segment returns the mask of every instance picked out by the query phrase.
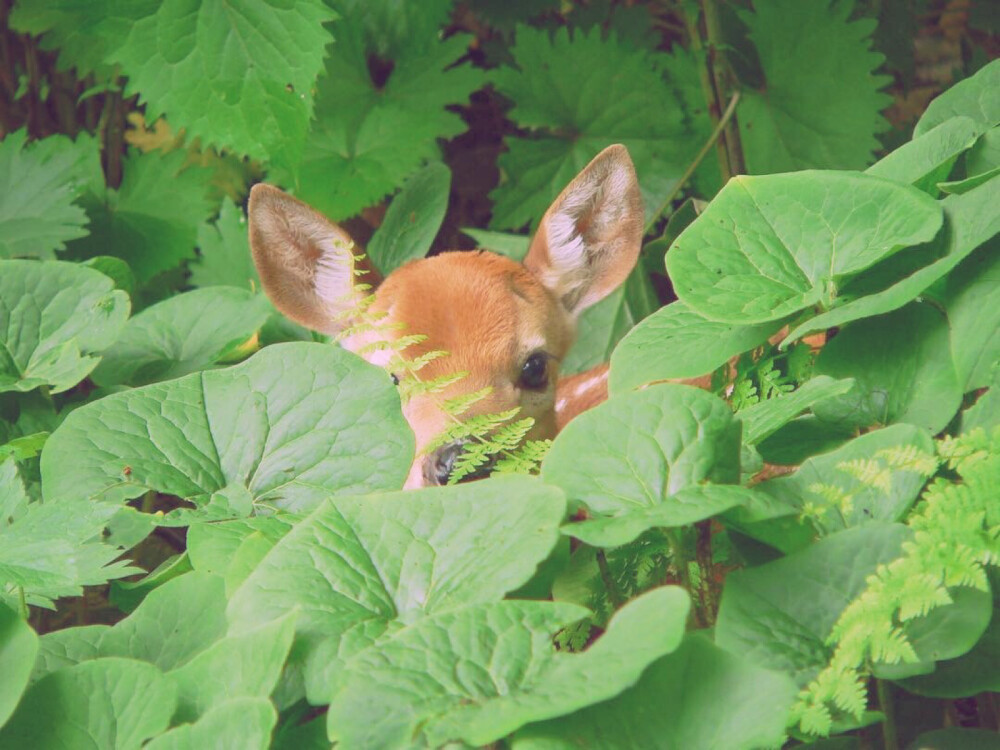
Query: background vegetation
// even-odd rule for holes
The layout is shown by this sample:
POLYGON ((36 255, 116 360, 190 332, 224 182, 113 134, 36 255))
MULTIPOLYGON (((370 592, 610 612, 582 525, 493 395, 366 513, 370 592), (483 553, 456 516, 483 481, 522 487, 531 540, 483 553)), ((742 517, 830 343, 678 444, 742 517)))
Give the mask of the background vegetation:
POLYGON ((1000 253, 1000 76, 995 9, 987 2, 571 2, 335 0, 87 3, 25 0, 0 7, 0 748, 137 747, 375 747, 503 744, 514 747, 996 747, 1000 652, 996 567, 1000 556, 1000 253), (388 376, 277 316, 261 294, 248 253, 243 202, 253 180, 276 182, 343 223, 384 270, 434 250, 481 246, 518 257, 546 206, 593 154, 617 141, 631 150, 648 214, 642 263, 624 287, 587 314, 566 370, 612 360, 611 400, 571 424, 552 445, 537 477, 502 477, 455 487, 398 494, 414 450, 388 376), (655 382, 715 371, 713 393, 655 382))

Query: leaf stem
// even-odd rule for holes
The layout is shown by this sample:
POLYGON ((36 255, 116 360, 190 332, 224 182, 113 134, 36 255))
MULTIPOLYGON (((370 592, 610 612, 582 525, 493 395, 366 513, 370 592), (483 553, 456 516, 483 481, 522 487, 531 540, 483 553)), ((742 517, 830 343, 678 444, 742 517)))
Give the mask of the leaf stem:
POLYGON ((876 688, 879 707, 885 718, 882 723, 883 745, 885 750, 899 750, 897 728, 896 730, 894 705, 890 687, 887 681, 880 679, 876 679, 876 688))
POLYGON ((600 548, 596 548, 595 555, 602 580, 608 593, 609 598, 615 610, 619 609, 624 603, 624 598, 617 586, 609 567, 604 549, 600 548))
MULTIPOLYGON (((691 51, 696 59, 701 89, 710 118, 717 125, 720 119, 721 108, 716 94, 708 62, 708 56, 702 40, 698 22, 700 17, 700 12, 682 9, 681 13, 686 27, 691 51)), ((718 140, 718 133, 711 139, 710 148, 712 143, 716 145, 720 175, 722 185, 727 182, 732 173, 729 168, 727 151, 724 144, 718 140)))
MULTIPOLYGON (((725 43, 720 20, 717 0, 701 0, 705 20, 708 48, 708 62, 714 82, 714 90, 719 105, 730 90, 736 91, 735 78, 724 51, 725 43)), ((726 148, 729 177, 746 173, 746 169, 739 130, 735 121, 731 120, 725 124, 722 142, 726 148)))
POLYGON ((20 610, 22 619, 28 622, 30 614, 26 599, 25 591, 23 586, 17 586, 18 590, 20 610))
POLYGON ((661 530, 669 545, 674 566, 676 569, 682 585, 694 599, 694 605, 691 610, 691 616, 692 622, 696 628, 706 627, 702 611, 703 605, 700 590, 695 589, 692 583, 688 566, 689 560, 685 554, 683 540, 679 537, 678 530, 663 528, 661 530))
POLYGON ((703 145, 699 152, 676 183, 673 188, 647 223, 643 233, 648 233, 659 218, 669 207, 680 191, 689 180, 711 148, 718 140, 723 130, 731 119, 735 111, 736 106, 740 98, 740 92, 736 91, 732 96, 722 117, 717 124, 712 133, 703 145))

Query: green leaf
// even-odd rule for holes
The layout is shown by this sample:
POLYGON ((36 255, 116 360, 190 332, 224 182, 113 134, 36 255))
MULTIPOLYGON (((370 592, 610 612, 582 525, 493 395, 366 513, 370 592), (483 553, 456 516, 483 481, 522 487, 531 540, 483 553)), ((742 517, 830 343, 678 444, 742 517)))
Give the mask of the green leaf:
POLYGON ((40 461, 45 499, 74 498, 128 499, 151 489, 201 503, 233 482, 249 488, 255 503, 292 509, 314 508, 320 498, 337 492, 354 494, 401 486, 412 462, 413 438, 399 410, 399 397, 385 373, 340 348, 326 344, 291 343, 269 346, 242 364, 111 395, 73 411, 48 440, 40 461), (63 471, 68 464, 77 468, 73 473, 63 471))
POLYGON ((107 522, 117 511, 117 506, 105 503, 50 503, 30 502, 13 460, 0 461, 0 597, 20 586, 30 604, 52 607, 52 601, 58 597, 81 595, 83 585, 99 585, 109 580, 139 572, 125 561, 112 562, 122 554, 118 547, 102 543, 101 534, 107 522))
POLYGON ((0 683, 0 728, 4 725, 15 709, 28 683, 39 647, 39 640, 32 628, 13 611, 0 603, 0 673, 5 677, 0 683))
POLYGON ((729 574, 723 592, 715 631, 717 644, 728 651, 740 654, 759 666, 787 673, 803 688, 828 661, 833 652, 825 642, 836 620, 848 604, 866 588, 866 579, 877 567, 900 557, 902 545, 911 534, 903 525, 878 523, 840 532, 820 540, 806 549, 775 561, 729 574))
POLYGON ((214 223, 202 223, 197 231, 198 258, 189 263, 191 284, 198 287, 221 285, 237 287, 254 291, 261 289, 260 280, 253 262, 249 245, 246 221, 242 211, 227 197, 222 203, 218 217, 214 223))
POLYGON ((967 392, 990 384, 992 371, 1000 360, 1000 244, 992 243, 964 261, 947 280, 944 300, 950 331, 952 356, 962 391, 967 392))
POLYGON ((108 61, 120 64, 128 79, 126 94, 139 94, 149 122, 163 115, 184 128, 188 136, 260 160, 280 158, 290 162, 298 158, 312 111, 312 94, 330 36, 321 24, 334 16, 321 1, 311 0, 261 4, 247 0, 226 2, 167 3, 136 9, 122 44, 109 52, 108 61))
POLYGON ((157 737, 144 746, 144 750, 191 750, 195 748, 211 748, 215 750, 266 750, 270 745, 271 733, 277 721, 277 714, 272 703, 266 699, 237 697, 221 703, 214 707, 195 723, 180 725, 157 737))
POLYGON ((451 173, 447 166, 440 162, 433 162, 409 178, 400 193, 394 197, 382 223, 373 236, 367 247, 367 255, 375 266, 383 275, 387 275, 406 262, 424 257, 430 249, 434 239, 438 232, 447 210, 451 179, 451 173))
POLYGON ((75 142, 62 135, 52 136, 26 145, 26 131, 22 129, 6 135, 0 142, 0 257, 27 257, 54 258, 54 251, 63 249, 67 241, 86 235, 87 215, 75 202, 86 182, 95 174, 101 174, 97 141, 86 133, 78 136, 75 142))
POLYGON ((59 670, 43 678, 28 690, 11 720, 0 732, 0 750, 64 750, 68 748, 99 748, 110 750, 127 750, 139 747, 143 741, 164 731, 169 724, 175 702, 174 688, 160 671, 151 665, 128 659, 99 659, 59 670))
POLYGON ((108 601, 123 612, 128 613, 133 612, 145 598, 149 592, 170 580, 191 571, 192 567, 188 554, 185 552, 173 555, 165 560, 152 571, 139 580, 124 582, 115 580, 111 583, 108 601))
POLYGON ((274 690, 291 646, 294 633, 295 613, 291 612, 282 617, 253 630, 220 639, 183 665, 167 675, 177 686, 178 704, 174 722, 192 721, 223 705, 231 698, 266 698, 274 690))
POLYGON ((781 744, 788 712, 796 694, 795 684, 785 676, 757 667, 717 647, 702 634, 689 634, 677 651, 658 660, 647 669, 638 683, 616 698, 555 720, 526 726, 514 736, 512 750, 567 750, 571 748, 598 747, 610 750, 640 748, 697 748, 701 750, 752 750, 781 744), (725 706, 725 721, 719 721, 720 706, 725 706))
POLYGON ((462 233, 472 238, 480 248, 503 255, 517 261, 522 261, 529 250, 531 238, 524 235, 469 228, 463 228, 462 233))
MULTIPOLYGON (((945 182, 939 182, 937 186, 941 191, 950 194, 962 194, 979 186, 988 182, 1000 174, 1000 165, 985 172, 963 179, 945 182)), ((993 129, 999 132, 1000 129, 993 129)))
POLYGON ((213 287, 176 295, 145 309, 129 321, 117 341, 106 350, 102 361, 91 377, 100 386, 127 385, 135 386, 178 377, 217 366, 222 358, 236 346, 250 340, 271 315, 272 308, 265 298, 245 290, 229 287, 213 287))
POLYGON ((171 670, 190 662, 192 658, 219 640, 226 633, 225 601, 223 581, 219 577, 196 572, 192 572, 174 578, 150 592, 133 613, 102 634, 97 644, 98 655, 127 657, 151 663, 163 670, 171 670))
POLYGON ((947 178, 957 158, 974 144, 982 131, 976 121, 966 117, 956 117, 945 122, 900 147, 867 169, 867 174, 913 185, 935 197, 938 192, 937 183, 947 178))
POLYGON ((495 742, 527 722, 552 718, 614 696, 636 682, 647 665, 677 648, 682 638, 689 605, 687 594, 678 587, 662 587, 631 601, 614 616, 603 636, 583 654, 558 653, 551 642, 552 633, 585 615, 587 610, 568 604, 510 601, 476 605, 428 617, 406 628, 381 645, 368 650, 349 661, 328 714, 328 733, 344 747, 383 747, 441 746, 454 739, 476 746, 495 742))
POLYGON ((942 211, 936 202, 916 189, 860 174, 831 172, 804 172, 760 177, 736 176, 725 186, 697 220, 684 231, 667 254, 667 268, 679 297, 696 312, 710 319, 744 325, 772 321, 816 305, 829 306, 835 302, 838 284, 902 248, 932 239, 942 224, 942 211))
POLYGON ((859 169, 867 165, 880 145, 875 135, 890 128, 880 111, 893 103, 890 96, 878 91, 892 81, 890 77, 873 74, 885 58, 870 50, 875 21, 871 19, 850 20, 854 2, 799 2, 795 0, 770 0, 754 4, 754 12, 741 14, 760 60, 765 81, 761 91, 745 90, 737 115, 747 167, 752 175, 814 168, 859 169))
POLYGON ((984 130, 1000 124, 1000 61, 995 60, 981 69, 974 75, 953 86, 931 102, 914 128, 914 138, 921 135, 956 116, 967 116, 984 126, 984 130))
POLYGON ((691 154, 680 141, 686 136, 683 115, 652 54, 623 41, 612 32, 605 38, 599 26, 587 32, 578 29, 571 38, 565 26, 552 33, 519 25, 510 53, 516 67, 501 67, 490 77, 499 92, 515 103, 508 115, 519 127, 533 132, 534 138, 505 138, 508 151, 500 156, 501 184, 490 194, 495 202, 491 227, 516 229, 538 220, 567 183, 604 148, 617 142, 626 145, 634 162, 647 211, 650 216, 674 186, 691 154))
POLYGON ((725 402, 704 391, 682 385, 666 384, 620 395, 574 419, 556 438, 542 466, 542 478, 562 488, 570 501, 584 503, 592 513, 623 516, 629 512, 660 505, 680 491, 708 481, 734 483, 739 477, 740 427, 725 402))
POLYGON ((755 445, 768 437, 807 409, 826 399, 842 395, 850 391, 854 383, 849 380, 837 380, 821 375, 811 379, 792 392, 756 403, 740 411, 739 417, 744 427, 743 441, 749 445, 755 445))
MULTIPOLYGON (((1000 211, 996 211, 997 193, 1000 188, 1000 176, 962 195, 951 195, 940 202, 946 219, 945 229, 935 239, 929 249, 940 253, 940 259, 909 274, 884 290, 849 301, 808 320, 792 330, 782 343, 784 347, 790 342, 812 333, 843 325, 851 321, 894 311, 916 298, 935 282, 946 275, 973 251, 1000 231, 1000 211)), ((920 248, 913 248, 909 252, 918 252, 920 248)))
POLYGON ((688 525, 716 515, 736 506, 752 502, 755 491, 739 486, 706 484, 683 489, 671 495, 659 504, 637 508, 627 508, 617 516, 597 518, 563 526, 563 533, 596 547, 617 547, 633 541, 650 528, 670 528, 688 525))
MULTIPOLYGON (((471 484, 357 498, 338 498, 325 504, 298 524, 271 550, 230 599, 229 620, 247 629, 299 606, 298 635, 312 645, 327 636, 334 642, 333 657, 337 657, 339 640, 353 627, 370 626, 378 633, 429 612, 443 611, 464 604, 496 600, 526 582, 557 541, 565 503, 559 491, 530 478, 510 476, 471 484)), ((306 678, 318 703, 330 697, 323 685, 338 665, 334 658, 316 661, 321 673, 306 678)))
POLYGON ((8 457, 12 457, 18 461, 23 461, 27 459, 33 458, 39 455, 50 433, 46 432, 39 432, 29 435, 12 439, 0 446, 0 461, 8 457))
POLYGON ((183 150, 162 154, 158 152, 141 153, 132 149, 123 161, 123 180, 118 190, 108 188, 102 193, 89 192, 82 200, 90 218, 90 232, 88 236, 70 243, 67 251, 72 258, 82 259, 111 254, 125 261, 133 271, 139 284, 144 284, 159 273, 176 268, 186 259, 193 258, 198 226, 209 217, 211 206, 205 196, 212 173, 206 168, 185 165, 187 156, 183 150))
POLYGON ((30 682, 34 683, 43 677, 62 668, 98 658, 100 640, 111 627, 106 625, 85 626, 71 627, 47 633, 40 637, 37 657, 33 666, 30 682))
POLYGON ((899 424, 862 435, 836 450, 808 459, 795 473, 760 483, 755 489, 798 511, 806 504, 816 505, 820 512, 812 520, 818 530, 825 534, 872 522, 901 521, 915 501, 929 474, 934 471, 934 462, 925 460, 934 455, 934 445, 927 432, 912 425, 899 424), (840 497, 850 499, 839 506, 830 502, 828 496, 832 487, 840 497), (911 452, 913 461, 909 463, 902 460, 911 452))
POLYGON ((27 391, 44 385, 57 393, 69 389, 89 374, 99 362, 98 354, 115 341, 125 324, 130 308, 127 294, 114 289, 111 280, 103 274, 74 264, 55 261, 0 260, 0 391, 27 391))
POLYGON ((97 256, 83 263, 82 265, 97 270, 110 278, 114 283, 115 288, 123 291, 131 297, 135 291, 136 284, 134 275, 126 263, 120 259, 112 256, 97 256))
POLYGON ((343 18, 330 26, 336 41, 326 62, 326 70, 317 83, 315 114, 300 162, 278 170, 276 179, 294 187, 297 196, 336 220, 346 218, 381 200, 426 162, 441 159, 436 139, 453 137, 467 129, 463 119, 445 107, 466 104, 471 93, 483 85, 483 71, 455 63, 467 53, 469 35, 455 34, 441 40, 440 27, 446 20, 451 3, 440 0, 411 5, 387 1, 338 0, 331 3, 343 18))
POLYGON ((725 363, 733 356, 760 346, 782 327, 781 321, 752 326, 713 322, 692 311, 684 302, 676 301, 662 308, 635 326, 622 340, 612 354, 609 387, 613 395, 653 382, 677 378, 692 378, 711 372, 725 363))
POLYGON ((560 364, 560 374, 565 375, 584 371, 606 363, 619 342, 634 326, 656 310, 660 304, 646 272, 641 266, 635 269, 621 286, 595 305, 585 310, 577 321, 576 339, 571 348, 560 364))
POLYGON ((924 427, 934 434, 945 427, 961 406, 962 391, 950 350, 948 322, 938 309, 928 304, 916 302, 896 311, 845 326, 823 349, 815 362, 815 372, 838 378, 854 378, 854 388, 844 395, 831 397, 816 405, 814 411, 820 419, 844 427, 860 427, 906 422, 924 427))

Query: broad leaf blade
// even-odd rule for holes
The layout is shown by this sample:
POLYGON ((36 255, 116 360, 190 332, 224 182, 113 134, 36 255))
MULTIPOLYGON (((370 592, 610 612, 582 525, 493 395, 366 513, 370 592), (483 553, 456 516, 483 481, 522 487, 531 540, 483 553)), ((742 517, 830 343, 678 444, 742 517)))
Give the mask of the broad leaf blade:
POLYGON ((43 490, 47 498, 131 498, 149 489, 202 501, 234 482, 244 485, 257 501, 290 508, 313 508, 319 499, 335 492, 358 493, 401 486, 412 460, 413 438, 399 410, 398 395, 385 373, 332 345, 295 343, 269 346, 242 364, 111 395, 74 411, 48 441, 42 456, 43 490), (79 469, 69 475, 61 470, 69 461, 79 469))
POLYGON ((198 258, 189 263, 191 284, 198 287, 219 285, 236 287, 253 291, 259 290, 261 286, 249 246, 247 224, 242 211, 228 198, 223 200, 217 220, 213 224, 205 223, 198 227, 197 234, 198 258))
POLYGON ((861 174, 807 171, 792 174, 733 178, 692 225, 680 235, 667 255, 667 268, 679 297, 696 312, 712 320, 745 324, 773 321, 815 305, 830 306, 835 302, 838 284, 906 246, 932 240, 942 224, 941 209, 935 201, 915 189, 861 174))
POLYGON ((1000 61, 995 60, 985 66, 974 75, 953 86, 932 101, 914 128, 914 137, 918 137, 956 116, 964 116, 969 117, 987 128, 1000 124, 1000 61))
POLYGON ((144 746, 145 750, 190 750, 194 748, 211 748, 215 750, 266 750, 270 745, 271 734, 278 717, 274 705, 267 699, 237 697, 219 704, 193 724, 182 724, 159 736, 144 746))
POLYGON ((39 638, 29 625, 21 619, 19 615, 0 603, 0 672, 4 677, 0 684, 0 728, 4 725, 15 709, 28 682, 39 646, 39 638))

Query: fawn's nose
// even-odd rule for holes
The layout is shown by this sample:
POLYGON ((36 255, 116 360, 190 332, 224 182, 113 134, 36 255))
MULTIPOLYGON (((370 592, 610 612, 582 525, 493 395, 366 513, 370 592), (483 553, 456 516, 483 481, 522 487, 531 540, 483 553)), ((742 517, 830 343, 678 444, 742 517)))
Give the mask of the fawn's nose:
POLYGON ((446 485, 454 467, 456 460, 464 448, 464 441, 455 441, 436 450, 425 460, 423 468, 424 477, 429 485, 446 485))

